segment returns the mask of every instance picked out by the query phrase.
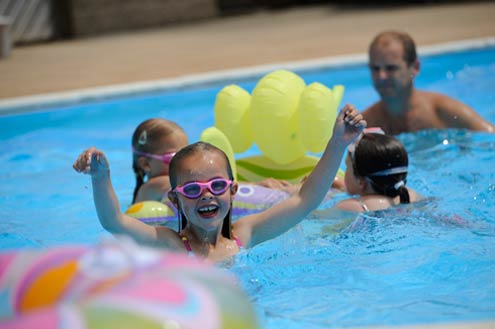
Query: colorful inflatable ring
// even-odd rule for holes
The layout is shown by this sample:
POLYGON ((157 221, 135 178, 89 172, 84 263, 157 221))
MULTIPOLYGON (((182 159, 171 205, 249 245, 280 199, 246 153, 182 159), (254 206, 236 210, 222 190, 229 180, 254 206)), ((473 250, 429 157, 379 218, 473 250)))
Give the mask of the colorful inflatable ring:
POLYGON ((232 275, 203 261, 180 254, 167 253, 138 246, 126 240, 103 243, 95 248, 81 247, 65 247, 47 250, 30 251, 26 250, 0 254, 0 299, 1 303, 0 318, 2 328, 175 328, 197 328, 200 323, 202 328, 259 328, 254 308, 232 275))
MULTIPOLYGON (((254 140, 263 154, 259 156, 237 159, 234 167, 237 174, 236 179, 256 182, 269 177, 284 179, 296 183, 309 174, 317 162, 317 158, 306 154, 308 152, 321 153, 332 135, 332 130, 345 88, 341 85, 335 85, 332 90, 320 83, 313 83, 306 87, 304 80, 294 73, 286 70, 277 70, 266 75, 257 83, 251 95, 237 85, 228 85, 219 92, 215 104, 215 127, 219 131, 208 129, 204 132, 209 136, 206 141, 222 140, 221 144, 212 142, 225 151, 230 157, 235 158, 229 147, 236 153, 242 152, 251 146, 254 140)), ((339 176, 343 176, 343 171, 339 171, 339 176)))
POLYGON ((176 230, 177 228, 177 213, 174 207, 161 202, 155 201, 145 201, 143 202, 135 203, 128 208, 125 213, 135 218, 139 219, 143 222, 151 225, 166 226, 176 230))

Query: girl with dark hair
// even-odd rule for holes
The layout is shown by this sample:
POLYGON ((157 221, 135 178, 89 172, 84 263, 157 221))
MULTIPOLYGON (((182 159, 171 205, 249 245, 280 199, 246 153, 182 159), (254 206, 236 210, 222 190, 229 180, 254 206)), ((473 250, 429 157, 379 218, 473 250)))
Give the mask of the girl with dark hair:
POLYGON ((340 202, 334 207, 339 209, 356 212, 362 212, 380 210, 402 203, 409 203, 419 200, 419 195, 411 189, 406 187, 408 168, 408 155, 402 143, 393 136, 386 135, 378 128, 365 129, 360 139, 348 147, 348 155, 346 159, 346 165, 345 182, 348 193, 357 196, 340 202))

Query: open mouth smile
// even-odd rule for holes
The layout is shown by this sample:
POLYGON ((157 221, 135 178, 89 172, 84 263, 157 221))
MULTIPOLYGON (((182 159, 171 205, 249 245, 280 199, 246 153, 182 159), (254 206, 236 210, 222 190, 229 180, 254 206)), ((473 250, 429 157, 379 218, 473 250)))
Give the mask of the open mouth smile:
POLYGON ((205 218, 209 218, 213 217, 218 213, 219 207, 216 205, 206 205, 208 206, 203 206, 198 209, 198 212, 201 217, 205 218))

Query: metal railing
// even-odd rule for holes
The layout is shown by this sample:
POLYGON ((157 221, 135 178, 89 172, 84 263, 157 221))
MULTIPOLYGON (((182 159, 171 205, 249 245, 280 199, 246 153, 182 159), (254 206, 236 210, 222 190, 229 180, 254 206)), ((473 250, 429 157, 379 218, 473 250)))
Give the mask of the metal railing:
POLYGON ((10 22, 10 38, 13 43, 23 43, 48 40, 54 37, 55 29, 51 0, 0 0, 0 16, 4 16, 8 18, 10 22))

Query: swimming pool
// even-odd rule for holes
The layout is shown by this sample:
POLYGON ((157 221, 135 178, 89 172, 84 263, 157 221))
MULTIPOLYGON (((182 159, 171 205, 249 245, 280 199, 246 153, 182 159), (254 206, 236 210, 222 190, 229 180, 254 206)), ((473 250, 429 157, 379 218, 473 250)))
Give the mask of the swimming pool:
MULTIPOLYGON (((240 254, 230 270, 236 273, 257 307, 265 328, 316 328, 491 320, 495 319, 495 223, 494 214, 495 173, 492 168, 495 157, 495 135, 446 130, 399 135, 410 154, 410 172, 408 184, 433 200, 401 212, 395 212, 379 217, 365 216, 358 220, 325 217, 323 206, 319 219, 308 219, 285 235, 240 254)), ((105 150, 111 164, 113 184, 124 209, 130 203, 134 184, 131 166, 130 137, 136 125, 147 117, 163 116, 183 125, 191 141, 197 140, 202 130, 213 124, 212 106, 216 94, 227 81, 148 93, 36 108, 36 112, 1 116, 0 177, 0 249, 54 246, 77 243, 93 244, 106 234, 98 223, 92 199, 89 177, 75 173, 70 167, 80 151, 92 144, 105 150)), ((447 93, 469 104, 491 122, 495 122, 495 47, 424 56, 417 86, 447 93)), ((344 100, 362 108, 377 98, 370 84, 367 68, 362 63, 343 67, 297 71, 307 82, 318 81, 330 86, 342 82, 346 87, 344 100)), ((250 91, 259 77, 234 81, 250 91)), ((254 147, 245 155, 257 153, 254 147)))

